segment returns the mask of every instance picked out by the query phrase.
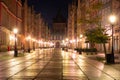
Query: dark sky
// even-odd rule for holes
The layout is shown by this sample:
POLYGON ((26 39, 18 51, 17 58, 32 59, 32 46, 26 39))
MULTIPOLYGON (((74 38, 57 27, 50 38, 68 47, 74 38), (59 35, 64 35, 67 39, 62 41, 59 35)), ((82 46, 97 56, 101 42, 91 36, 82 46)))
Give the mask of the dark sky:
POLYGON ((68 7, 68 3, 71 3, 72 0, 28 0, 28 4, 30 5, 34 5, 35 12, 37 13, 41 13, 46 22, 48 22, 50 24, 51 23, 53 18, 55 17, 58 10, 61 9, 62 12, 65 18, 66 17, 67 18, 68 7))

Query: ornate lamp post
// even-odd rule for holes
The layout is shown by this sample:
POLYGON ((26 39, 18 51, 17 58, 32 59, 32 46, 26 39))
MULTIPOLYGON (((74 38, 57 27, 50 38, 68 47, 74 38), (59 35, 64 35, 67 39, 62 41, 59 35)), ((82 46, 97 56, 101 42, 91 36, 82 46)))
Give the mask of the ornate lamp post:
MULTIPOLYGON (((66 38, 65 41, 66 42, 68 43, 68 38, 66 38)), ((68 44, 67 43, 65 47, 68 48, 68 44)))
POLYGON ((31 36, 29 36, 27 37, 28 43, 28 51, 30 54, 30 42, 31 36))
POLYGON ((35 52, 35 44, 36 40, 34 38, 32 39, 33 43, 33 49, 35 52))
POLYGON ((114 58, 114 44, 113 39, 114 41, 113 37, 114 39, 113 33, 114 35, 113 30, 114 24, 116 21, 116 17, 113 15, 112 14, 109 18, 110 24, 111 22, 112 32, 112 47, 111 54, 111 58, 110 63, 115 63, 114 58))
POLYGON ((84 35, 80 34, 80 48, 82 48, 82 40, 83 36, 84 35))
POLYGON ((15 39, 14 43, 15 41, 14 50, 14 57, 17 57, 18 56, 17 43, 16 44, 17 40, 17 34, 18 30, 16 28, 14 29, 13 30, 15 36, 14 40, 15 39))

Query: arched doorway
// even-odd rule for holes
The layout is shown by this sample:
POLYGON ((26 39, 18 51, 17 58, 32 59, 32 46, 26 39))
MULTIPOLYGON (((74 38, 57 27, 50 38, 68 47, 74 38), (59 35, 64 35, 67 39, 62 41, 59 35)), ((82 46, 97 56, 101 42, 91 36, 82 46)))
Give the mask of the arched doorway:
POLYGON ((56 42, 55 46, 56 48, 60 48, 60 42, 56 42))

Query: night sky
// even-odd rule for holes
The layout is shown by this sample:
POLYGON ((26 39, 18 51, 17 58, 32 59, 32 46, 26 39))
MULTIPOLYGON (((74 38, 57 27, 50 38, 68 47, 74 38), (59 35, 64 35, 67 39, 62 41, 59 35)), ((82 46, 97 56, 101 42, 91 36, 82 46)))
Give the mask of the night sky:
POLYGON ((36 13, 41 13, 43 17, 48 24, 51 24, 52 22, 52 20, 56 15, 59 9, 61 9, 62 12, 65 18, 66 17, 67 19, 68 5, 68 4, 72 2, 72 0, 28 0, 28 4, 29 6, 34 5, 34 9, 36 13))

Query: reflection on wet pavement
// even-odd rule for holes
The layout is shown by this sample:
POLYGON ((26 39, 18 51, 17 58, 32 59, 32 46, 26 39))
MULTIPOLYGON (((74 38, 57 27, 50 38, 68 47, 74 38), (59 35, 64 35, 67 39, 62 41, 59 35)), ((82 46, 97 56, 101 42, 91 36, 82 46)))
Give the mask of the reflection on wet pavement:
POLYGON ((115 67, 116 65, 111 65, 114 66, 115 68, 112 67, 108 65, 106 65, 100 62, 93 60, 87 58, 83 56, 73 52, 67 52, 63 51, 60 49, 55 49, 51 48, 53 49, 46 49, 36 50, 35 52, 28 54, 24 57, 16 58, 14 58, 10 60, 1 62, 1 64, 0 67, 0 80, 116 80, 120 80, 120 70, 116 68, 118 68, 118 67, 115 67), (3 66, 1 66, 1 65, 5 65, 3 66))

